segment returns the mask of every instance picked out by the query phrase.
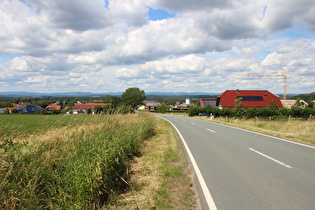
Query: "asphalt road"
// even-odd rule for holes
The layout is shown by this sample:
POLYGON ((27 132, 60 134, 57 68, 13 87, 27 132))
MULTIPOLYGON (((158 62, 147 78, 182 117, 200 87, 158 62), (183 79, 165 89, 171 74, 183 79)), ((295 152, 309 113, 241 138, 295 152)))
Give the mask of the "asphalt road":
MULTIPOLYGON (((197 181, 197 187, 203 209, 247 209, 315 209, 315 148, 308 146, 294 143, 269 136, 230 127, 206 121, 169 115, 166 115, 166 119, 175 126, 186 146, 186 151, 190 158, 194 167, 194 171, 197 181)), ((163 114, 158 116, 163 118, 163 114)))

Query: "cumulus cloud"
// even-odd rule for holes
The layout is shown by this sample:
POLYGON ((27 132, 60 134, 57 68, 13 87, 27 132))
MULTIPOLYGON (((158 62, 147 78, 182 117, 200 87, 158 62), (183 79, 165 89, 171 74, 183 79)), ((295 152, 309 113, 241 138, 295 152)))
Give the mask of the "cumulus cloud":
MULTIPOLYGON (((265 84, 276 90, 276 85, 271 82, 260 82, 253 78, 239 78, 235 76, 244 73, 276 73, 284 67, 299 78, 299 83, 302 87, 303 76, 314 77, 314 62, 315 2, 311 0, 280 0, 276 1, 266 0, 259 1, 239 0, 199 0, 195 1, 185 0, 107 0, 57 0, 51 1, 29 0, 2 0, 0 4, 0 56, 5 54, 0 65, 1 72, 0 81, 4 89, 12 86, 22 89, 42 88, 40 90, 50 89, 56 91, 63 87, 76 91, 83 87, 92 92, 102 92, 103 88, 120 91, 129 86, 142 86, 149 89, 182 90, 186 88, 190 90, 209 89, 215 90, 240 86, 246 88, 257 88, 265 84), (166 10, 176 14, 175 17, 156 21, 149 21, 149 8, 166 10), (303 30, 292 38, 290 33, 294 33, 296 25, 303 30)), ((312 83, 308 82, 308 87, 312 88, 312 83)))

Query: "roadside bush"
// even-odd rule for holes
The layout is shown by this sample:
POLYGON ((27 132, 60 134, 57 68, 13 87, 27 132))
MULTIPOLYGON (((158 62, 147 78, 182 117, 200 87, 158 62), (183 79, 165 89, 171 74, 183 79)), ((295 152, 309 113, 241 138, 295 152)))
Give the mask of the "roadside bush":
POLYGON ((209 116, 212 112, 213 115, 213 109, 211 105, 207 105, 204 109, 204 112, 208 114, 209 116))
POLYGON ((290 109, 290 115, 293 117, 301 117, 302 113, 301 115, 302 110, 303 109, 295 106, 294 106, 290 109))
POLYGON ((315 116, 315 109, 313 108, 305 107, 307 108, 302 109, 300 113, 302 118, 306 119, 310 117, 310 115, 315 116))
POLYGON ((279 111, 279 115, 284 117, 288 117, 290 114, 290 110, 285 108, 281 108, 279 111))
POLYGON ((227 117, 233 116, 233 109, 230 109, 225 108, 221 109, 217 109, 217 110, 216 114, 220 116, 226 116, 224 117, 228 116, 227 117))
POLYGON ((275 116, 279 114, 279 111, 276 109, 269 107, 264 107, 266 108, 261 108, 259 111, 259 116, 264 117, 275 116))
POLYGON ((255 116, 259 116, 259 109, 255 107, 250 107, 252 108, 247 109, 245 113, 245 116, 249 118, 254 118, 255 116))
POLYGON ((190 106, 188 109, 188 116, 194 116, 198 115, 202 111, 200 107, 194 106, 190 106))

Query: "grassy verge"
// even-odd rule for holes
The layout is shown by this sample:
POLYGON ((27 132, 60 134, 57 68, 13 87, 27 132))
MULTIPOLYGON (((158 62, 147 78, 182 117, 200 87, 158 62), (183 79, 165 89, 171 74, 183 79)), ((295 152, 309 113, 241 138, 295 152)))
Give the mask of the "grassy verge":
MULTIPOLYGON (((290 121, 286 120, 278 121, 270 121, 267 119, 261 119, 257 120, 253 119, 239 119, 227 118, 221 117, 223 118, 216 118, 211 121, 215 122, 253 131, 266 134, 285 139, 290 140, 297 142, 315 146, 315 121, 291 119, 290 121)), ((210 121, 209 118, 204 118, 196 117, 196 118, 210 121)))
MULTIPOLYGON (((62 116, 55 120, 56 127, 52 127, 51 122, 41 118, 35 119, 33 124, 41 124, 41 126, 28 128, 24 123, 17 122, 16 125, 21 125, 21 130, 14 128, 18 131, 24 130, 18 134, 11 131, 5 132, 11 122, 1 124, 3 134, 0 141, 0 209, 42 209, 46 208, 69 209, 86 209, 99 208, 109 199, 126 187, 129 177, 129 162, 135 156, 139 156, 141 146, 146 139, 153 135, 155 129, 154 118, 150 115, 141 114, 139 115, 114 115, 76 116, 72 119, 62 116), (58 125, 62 124, 64 120, 69 120, 68 124, 58 125)), ((33 118, 46 116, 25 116, 19 118, 30 122, 33 118)))
POLYGON ((196 208, 196 203, 197 199, 195 194, 189 165, 184 150, 180 141, 171 125, 162 119, 157 118, 155 119, 156 129, 156 134, 150 140, 145 142, 141 150, 143 155, 141 157, 137 157, 131 166, 131 173, 133 174, 129 182, 130 190, 124 194, 118 196, 107 208, 128 209, 192 209, 196 208))

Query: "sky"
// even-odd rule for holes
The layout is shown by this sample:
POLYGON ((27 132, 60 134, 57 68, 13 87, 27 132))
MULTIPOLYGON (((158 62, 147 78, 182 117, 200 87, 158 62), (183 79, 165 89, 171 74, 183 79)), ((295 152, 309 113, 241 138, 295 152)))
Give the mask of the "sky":
POLYGON ((309 0, 193 0, 55 0, 51 1, 35 0, 0 0, 0 92, 30 92, 47 93, 70 92, 90 92, 95 93, 122 92, 131 87, 137 87, 146 92, 193 92, 220 93, 230 89, 267 90, 282 95, 284 86, 284 69, 287 77, 287 93, 308 93, 315 92, 315 0, 309 0), (247 76, 250 75, 270 75, 269 77, 247 76))

